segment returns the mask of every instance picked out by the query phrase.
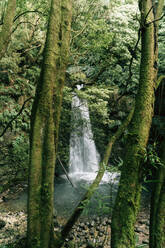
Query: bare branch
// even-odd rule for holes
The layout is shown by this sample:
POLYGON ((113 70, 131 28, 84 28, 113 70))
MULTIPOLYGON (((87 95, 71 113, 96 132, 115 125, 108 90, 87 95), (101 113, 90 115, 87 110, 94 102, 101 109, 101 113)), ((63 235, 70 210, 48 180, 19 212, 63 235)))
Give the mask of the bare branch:
POLYGON ((145 25, 148 17, 151 11, 154 7, 154 5, 152 5, 147 14, 144 21, 144 25, 145 25))
POLYGON ((13 29, 11 34, 15 32, 19 25, 20 26, 22 24, 29 24, 33 26, 36 26, 32 23, 27 21, 23 21, 23 22, 18 23, 16 27, 13 29))
POLYGON ((19 18, 24 15, 30 13, 37 13, 43 15, 43 13, 37 10, 32 10, 34 11, 26 11, 16 16, 13 21, 14 22, 19 18))
POLYGON ((70 178, 66 170, 59 157, 58 155, 57 158, 58 159, 61 166, 68 180, 72 186, 72 187, 76 188, 75 187, 70 178))
POLYGON ((146 23, 146 25, 149 25, 156 22, 161 20, 161 18, 162 20, 165 15, 164 13, 161 17, 150 22, 146 23))
POLYGON ((160 75, 156 82, 155 87, 156 91, 162 81, 163 80, 165 79, 165 75, 161 75, 161 77, 160 75))
POLYGON ((21 114, 24 109, 25 106, 27 102, 34 98, 35 97, 31 97, 27 99, 26 99, 23 104, 20 110, 8 123, 0 135, 0 137, 2 137, 10 126, 13 121, 17 119, 17 117, 21 114))

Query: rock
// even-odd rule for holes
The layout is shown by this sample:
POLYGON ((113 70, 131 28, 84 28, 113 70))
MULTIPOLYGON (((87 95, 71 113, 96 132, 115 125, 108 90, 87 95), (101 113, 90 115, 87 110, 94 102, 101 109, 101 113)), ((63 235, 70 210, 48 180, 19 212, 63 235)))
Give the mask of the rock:
POLYGON ((96 230, 99 231, 100 231, 100 226, 96 226, 96 230))
POLYGON ((147 223, 147 220, 139 220, 139 224, 143 224, 142 225, 147 223))
POLYGON ((135 232, 140 233, 142 232, 143 234, 143 229, 139 228, 137 228, 136 227, 135 232))
POLYGON ((147 244, 148 246, 149 242, 148 240, 143 240, 142 242, 143 244, 147 244))
POLYGON ((0 228, 1 230, 4 226, 5 228, 6 222, 4 220, 0 220, 0 228))
POLYGON ((84 228, 86 227, 84 223, 80 223, 79 227, 80 226, 82 229, 86 229, 84 228))
POLYGON ((93 220, 90 224, 91 227, 94 227, 95 226, 95 222, 93 220))

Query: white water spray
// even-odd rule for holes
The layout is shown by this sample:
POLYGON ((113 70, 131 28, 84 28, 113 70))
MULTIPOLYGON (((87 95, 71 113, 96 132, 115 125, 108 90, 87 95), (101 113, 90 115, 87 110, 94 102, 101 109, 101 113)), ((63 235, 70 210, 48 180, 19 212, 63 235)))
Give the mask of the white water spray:
POLYGON ((87 101, 81 99, 76 95, 74 95, 72 101, 72 119, 71 119, 73 127, 72 129, 70 141, 70 168, 69 172, 72 177, 77 177, 86 176, 92 179, 94 176, 92 176, 93 172, 95 176, 95 173, 98 171, 99 159, 99 155, 96 149, 91 128, 91 126, 87 101))

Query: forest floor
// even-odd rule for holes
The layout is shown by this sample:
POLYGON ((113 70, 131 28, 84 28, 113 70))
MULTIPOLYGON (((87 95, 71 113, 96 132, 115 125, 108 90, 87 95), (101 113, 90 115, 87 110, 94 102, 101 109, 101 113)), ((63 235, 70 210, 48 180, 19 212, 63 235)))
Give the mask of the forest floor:
MULTIPOLYGON (((8 247, 4 245, 6 245, 15 242, 19 240, 25 240, 26 232, 26 220, 27 216, 26 212, 27 192, 27 185, 19 185, 3 193, 0 197, 0 248, 8 247)), ((94 216, 92 217, 84 217, 79 220, 74 226, 72 231, 69 236, 66 240, 64 247, 85 248, 95 247, 98 248, 110 248, 111 218, 108 216, 94 216)), ((140 246, 138 247, 148 248, 149 228, 149 208, 146 203, 142 208, 138 216, 136 226, 135 224, 136 241, 138 245, 142 244, 145 246, 140 246)), ((60 229, 65 222, 66 218, 58 216, 54 223, 56 231, 60 229)), ((22 241, 20 248, 24 248, 24 245, 22 241)))

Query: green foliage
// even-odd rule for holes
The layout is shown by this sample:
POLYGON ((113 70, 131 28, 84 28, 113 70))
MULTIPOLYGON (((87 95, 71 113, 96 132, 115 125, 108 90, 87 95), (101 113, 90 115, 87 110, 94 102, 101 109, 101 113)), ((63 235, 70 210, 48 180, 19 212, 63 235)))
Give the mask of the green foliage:
POLYGON ((28 136, 23 134, 15 137, 8 133, 0 139, 0 148, 1 152, 0 157, 0 163, 1 167, 0 172, 0 184, 2 185, 1 192, 3 191, 14 184, 26 181, 27 180, 28 166, 28 159, 29 161, 28 155, 29 149, 29 145, 28 140, 29 142, 28 136))
POLYGON ((113 85, 119 86, 121 93, 125 90, 127 84, 127 93, 135 94, 136 92, 138 82, 139 62, 139 53, 137 49, 136 54, 132 54, 137 38, 138 23, 135 19, 136 13, 138 10, 137 5, 134 1, 122 3, 122 5, 115 2, 115 6, 110 9, 100 1, 87 1, 83 0, 83 1, 75 3, 75 11, 73 15, 73 26, 72 49, 74 64, 80 66, 80 70, 83 71, 90 80, 98 84, 113 85), (127 83, 129 74, 128 67, 131 56, 134 56, 134 62, 132 68, 133 75, 131 81, 127 83))
MULTIPOLYGON (((22 170, 25 171, 27 170, 28 160, 28 152, 29 148, 28 137, 24 135, 22 135, 17 137, 12 141, 12 145, 10 151, 10 159, 11 163, 15 165, 15 167, 18 167, 22 170)), ((18 168, 16 168, 17 171, 18 168)))
MULTIPOLYGON (((13 29, 12 38, 9 44, 8 49, 4 57, 0 61, 0 79, 1 83, 0 94, 0 106, 1 110, 0 117, 0 133, 2 133, 5 128, 12 119, 16 117, 25 101, 30 97, 34 96, 36 84, 39 78, 43 47, 45 39, 48 11, 49 11, 50 1, 37 1, 30 0, 26 1, 22 0, 17 0, 17 4, 15 20, 13 24, 13 29)), ((29 145, 28 142, 28 136, 30 128, 30 120, 32 101, 26 102, 26 104, 22 112, 10 125, 5 134, 1 139, 0 143, 1 151, 1 163, 3 164, 3 168, 1 171, 1 179, 4 185, 20 182, 20 180, 26 180, 27 176, 28 154, 29 145), (7 169, 9 175, 7 179, 6 175, 7 169)), ((0 15, 3 22, 3 16, 6 6, 5 1, 1 1, 0 15)))
POLYGON ((150 166, 151 164, 151 167, 159 168, 159 166, 164 166, 164 165, 159 156, 157 152, 157 150, 156 143, 152 144, 154 145, 150 144, 148 146, 144 157, 144 161, 145 163, 147 162, 150 166))

